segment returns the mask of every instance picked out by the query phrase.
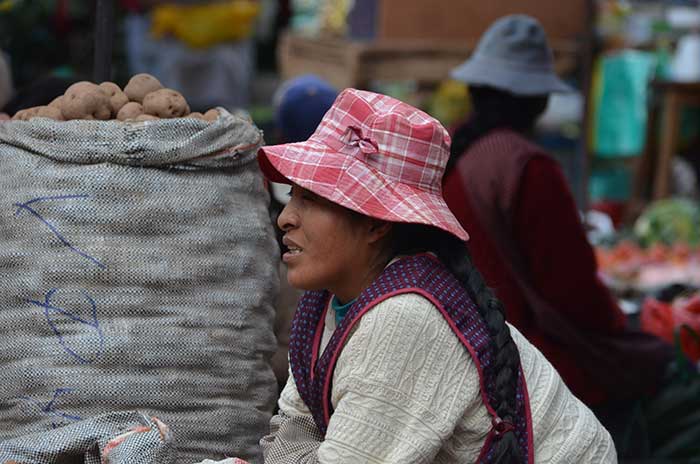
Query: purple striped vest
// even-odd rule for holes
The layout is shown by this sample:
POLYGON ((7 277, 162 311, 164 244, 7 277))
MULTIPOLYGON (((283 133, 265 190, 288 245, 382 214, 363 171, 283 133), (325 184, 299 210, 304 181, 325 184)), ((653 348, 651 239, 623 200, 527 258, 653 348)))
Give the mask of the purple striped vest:
MULTIPOLYGON (((482 398, 492 419, 493 426, 482 448, 478 462, 483 463, 492 462, 493 448, 503 424, 493 408, 494 374, 490 368, 494 354, 489 332, 477 308, 456 278, 432 255, 420 254, 399 260, 387 267, 377 279, 361 293, 333 334, 323 353, 319 355, 326 313, 331 297, 328 291, 310 291, 305 293, 300 302, 292 322, 289 353, 292 373, 300 396, 311 412, 321 434, 325 435, 332 412, 331 389, 334 367, 341 350, 353 327, 365 313, 387 298, 404 293, 417 293, 431 301, 444 317, 457 337, 469 352, 478 369, 480 380, 482 398)), ((534 462, 532 428, 527 390, 521 368, 519 368, 516 403, 518 413, 513 427, 522 451, 529 464, 534 462)))

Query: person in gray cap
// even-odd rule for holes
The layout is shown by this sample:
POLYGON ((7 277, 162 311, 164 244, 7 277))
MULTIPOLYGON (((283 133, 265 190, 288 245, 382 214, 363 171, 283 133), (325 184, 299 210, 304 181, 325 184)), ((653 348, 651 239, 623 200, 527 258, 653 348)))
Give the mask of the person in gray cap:
POLYGON ((469 84, 469 90, 476 116, 454 134, 451 162, 448 166, 448 172, 472 141, 495 128, 507 127, 521 134, 528 134, 533 128, 536 121, 546 108, 549 94, 557 92, 572 92, 572 88, 558 77, 554 71, 553 57, 544 30, 537 20, 527 15, 509 15, 499 19, 484 33, 471 57, 449 73, 453 79, 469 84))
POLYGON ((484 33, 472 57, 456 68, 451 73, 452 78, 474 85, 488 86, 522 96, 543 96, 553 92, 569 92, 573 90, 554 73, 553 66, 552 53, 547 43, 545 32, 536 19, 526 15, 510 15, 499 19, 484 33))
POLYGON ((2 50, 0 50, 0 122, 7 120, 9 120, 9 116, 3 111, 6 104, 12 96, 13 90, 10 68, 2 50))
POLYGON ((576 396, 599 413, 599 417, 615 437, 615 425, 606 421, 608 406, 612 401, 633 401, 658 387, 672 352, 670 347, 654 336, 628 330, 624 316, 615 299, 598 277, 594 252, 587 240, 572 194, 558 164, 528 138, 538 118, 547 107, 549 93, 570 91, 570 87, 559 79, 554 71, 552 54, 542 27, 535 19, 524 15, 511 15, 499 19, 484 33, 472 57, 452 71, 452 77, 468 84, 474 110, 472 117, 454 131, 449 168, 444 181, 444 197, 462 225, 471 232, 470 251, 476 264, 505 307, 507 319, 544 353, 576 396))

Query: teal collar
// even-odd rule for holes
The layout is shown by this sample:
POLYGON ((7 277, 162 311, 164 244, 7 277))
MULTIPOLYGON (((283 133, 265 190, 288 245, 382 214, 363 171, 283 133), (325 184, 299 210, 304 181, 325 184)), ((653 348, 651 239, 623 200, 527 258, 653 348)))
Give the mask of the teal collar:
POLYGON ((338 296, 333 295, 331 302, 331 306, 333 309, 335 314, 335 318, 336 326, 339 326, 348 311, 352 305, 355 301, 355 298, 349 302, 345 304, 341 304, 337 297, 338 296))

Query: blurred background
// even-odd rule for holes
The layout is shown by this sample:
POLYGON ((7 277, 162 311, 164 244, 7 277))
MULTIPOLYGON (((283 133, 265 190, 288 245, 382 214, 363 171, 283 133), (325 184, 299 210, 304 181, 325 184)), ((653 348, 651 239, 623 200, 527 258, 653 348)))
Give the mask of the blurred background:
POLYGON ((351 86, 389 94, 423 109, 450 128, 467 117, 471 108, 466 85, 449 79, 449 71, 469 57, 479 37, 494 20, 509 13, 526 13, 540 20, 554 52, 556 70, 576 92, 553 96, 536 129, 535 140, 560 161, 598 254, 601 274, 631 314, 638 313, 650 296, 658 299, 662 289, 675 288, 679 291, 664 297, 667 302, 679 292, 695 292, 700 284, 700 212, 698 205, 700 162, 700 7, 697 0, 495 0, 484 2, 461 0, 147 0, 0 0, 0 47, 5 60, 0 71, 0 108, 8 115, 63 92, 69 83, 79 80, 111 80, 122 86, 136 73, 148 72, 185 95, 195 112, 216 106, 247 113, 264 132, 267 144, 282 140, 275 118, 276 92, 291 77, 313 73, 337 89, 351 86))

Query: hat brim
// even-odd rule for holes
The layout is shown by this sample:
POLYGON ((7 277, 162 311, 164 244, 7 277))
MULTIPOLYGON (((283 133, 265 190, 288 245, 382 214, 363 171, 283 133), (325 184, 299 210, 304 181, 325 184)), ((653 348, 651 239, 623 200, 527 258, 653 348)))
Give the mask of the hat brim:
POLYGON ((423 224, 436 227, 446 231, 464 241, 468 240, 469 236, 452 213, 439 192, 433 193, 388 178, 361 159, 336 151, 322 143, 310 139, 304 142, 262 147, 258 152, 259 165, 264 174, 270 181, 298 185, 332 202, 362 214, 375 218, 392 222, 423 224))
POLYGON ((484 85, 507 91, 517 95, 542 95, 552 93, 571 93, 575 90, 563 81, 552 71, 535 69, 516 69, 501 65, 496 65, 492 62, 475 56, 452 70, 450 74, 450 78, 472 85, 484 85))

